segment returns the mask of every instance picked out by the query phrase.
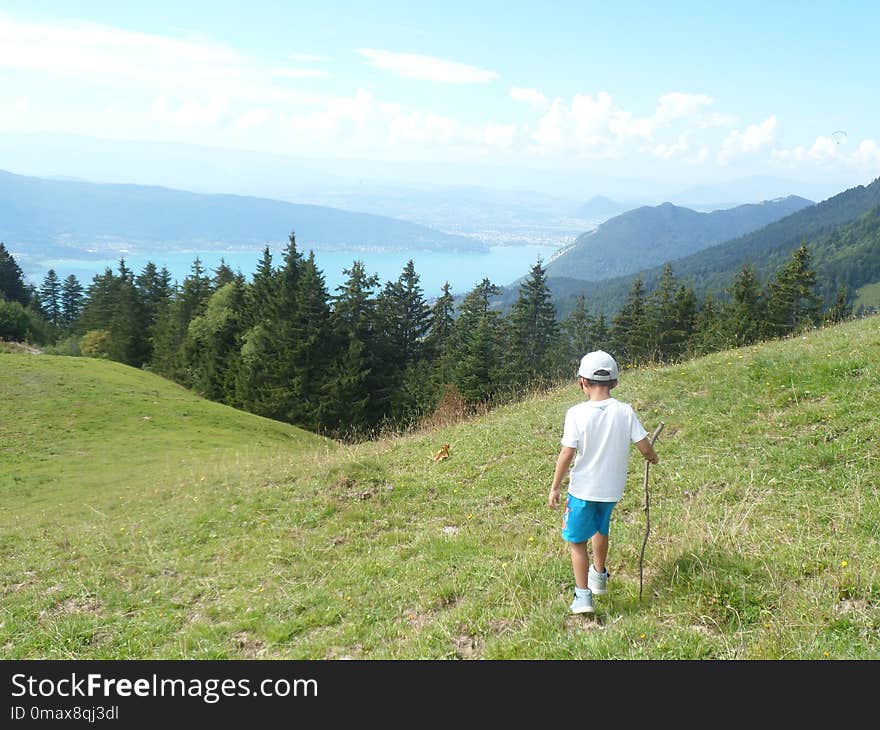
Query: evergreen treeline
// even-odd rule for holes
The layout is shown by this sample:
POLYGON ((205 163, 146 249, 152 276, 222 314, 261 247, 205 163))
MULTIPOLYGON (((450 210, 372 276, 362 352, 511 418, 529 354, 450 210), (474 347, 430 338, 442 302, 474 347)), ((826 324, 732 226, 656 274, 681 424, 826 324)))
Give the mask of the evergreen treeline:
POLYGON ((403 430, 451 409, 459 413, 506 401, 572 376, 582 355, 593 348, 608 349, 627 368, 653 362, 671 362, 708 352, 779 337, 852 316, 851 294, 840 285, 831 306, 824 305, 810 249, 802 244, 763 286, 748 263, 726 290, 698 299, 692 287, 680 282, 668 263, 651 291, 636 277, 623 306, 609 319, 580 296, 570 314, 558 318, 540 258, 520 285, 517 299, 506 313, 491 304, 500 288, 485 277, 457 303, 447 283, 432 301, 427 300, 411 260, 396 280, 383 283, 357 260, 345 271, 345 282, 330 293, 312 252, 302 254, 292 233, 279 262, 266 246, 250 281, 224 264, 208 273, 197 257, 183 283, 173 282, 168 271, 149 262, 138 275, 121 260, 116 271, 107 268, 85 288, 72 275, 62 280, 50 269, 40 288, 26 286, 15 260, 0 243, 0 338, 53 343, 52 352, 104 357, 155 371, 215 401, 342 439, 363 439, 383 430, 403 430))

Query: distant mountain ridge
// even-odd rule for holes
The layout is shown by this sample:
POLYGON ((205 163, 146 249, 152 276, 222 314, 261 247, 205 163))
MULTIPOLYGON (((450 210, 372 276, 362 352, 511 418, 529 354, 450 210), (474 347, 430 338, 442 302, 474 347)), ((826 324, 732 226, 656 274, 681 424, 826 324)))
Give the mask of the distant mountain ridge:
MULTIPOLYGON (((822 293, 827 298, 833 295, 836 284, 848 281, 857 287, 880 279, 880 177, 871 183, 851 188, 814 205, 808 206, 750 233, 709 247, 685 257, 669 261, 678 281, 692 287, 699 298, 710 292, 722 294, 747 261, 762 281, 767 281, 801 244, 806 244, 813 252, 817 273, 826 279, 822 293)), ((655 287, 663 270, 665 262, 629 274, 600 281, 579 280, 565 275, 547 278, 558 313, 563 316, 571 309, 577 296, 583 293, 590 308, 612 315, 625 301, 634 279, 639 276, 648 292, 655 287)), ((497 301, 502 306, 510 306, 517 293, 511 288, 506 290, 497 301)))
POLYGON ((729 208, 739 204, 752 203, 784 197, 793 194, 816 201, 822 201, 848 187, 844 184, 836 184, 831 182, 813 183, 800 180, 779 178, 766 175, 753 175, 717 183, 696 184, 672 194, 667 199, 673 203, 687 207, 702 208, 708 206, 729 208))
POLYGON ((617 201, 602 195, 595 195, 577 209, 576 214, 579 218, 583 218, 589 220, 604 220, 621 214, 640 206, 637 204, 630 204, 617 201))
POLYGON ((197 193, 152 186, 96 183, 21 176, 0 170, 0 240, 12 246, 25 245, 32 255, 63 255, 88 249, 108 251, 147 246, 151 251, 207 249, 257 249, 271 242, 284 244, 293 230, 302 249, 440 250, 478 252, 488 251, 488 245, 475 239, 446 233, 399 219, 315 205, 307 205, 247 196, 197 193))
POLYGON ((667 203, 656 206, 642 206, 609 219, 593 230, 580 235, 571 245, 554 256, 546 265, 548 277, 564 276, 569 278, 596 281, 624 275, 671 260, 677 259, 755 230, 813 204, 813 202, 797 196, 789 197, 705 213, 667 203))

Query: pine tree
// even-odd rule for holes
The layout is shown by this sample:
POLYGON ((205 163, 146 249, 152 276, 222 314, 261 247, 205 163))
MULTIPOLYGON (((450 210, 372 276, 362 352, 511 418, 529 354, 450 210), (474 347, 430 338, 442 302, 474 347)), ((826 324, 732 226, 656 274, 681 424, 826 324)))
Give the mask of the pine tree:
POLYGON ((362 261, 355 260, 350 269, 342 270, 347 276, 346 281, 336 289, 337 293, 333 298, 333 311, 332 320, 335 338, 339 345, 339 354, 333 365, 325 393, 324 410, 339 436, 346 438, 359 437, 368 434, 388 411, 391 394, 383 363, 380 359, 377 335, 376 302, 373 291, 379 284, 378 275, 367 275, 362 261))
POLYGON ((455 302, 448 280, 442 287, 440 296, 436 299, 431 309, 430 328, 425 344, 428 358, 433 364, 433 378, 437 385, 441 386, 450 382, 450 361, 455 321, 455 302))
POLYGON ((677 328, 675 308, 675 300, 677 281, 670 263, 665 263, 656 287, 647 298, 645 308, 645 322, 646 352, 647 359, 654 361, 665 361, 676 356, 684 335, 677 328))
POLYGON ((678 358, 686 353, 696 331, 698 308, 696 295, 692 287, 681 284, 676 292, 673 308, 674 312, 674 336, 670 341, 670 350, 669 357, 678 358))
POLYGON ((175 284, 172 288, 171 298, 166 306, 159 308, 152 331, 151 342, 152 346, 151 369, 168 378, 180 382, 186 382, 184 361, 181 345, 185 339, 189 324, 184 311, 183 303, 180 297, 179 287, 175 284))
POLYGON ((169 304, 174 291, 170 273, 167 268, 157 269, 156 265, 150 261, 145 265, 140 274, 136 277, 135 281, 149 321, 152 327, 160 310, 169 304))
POLYGON ((212 287, 215 291, 226 284, 231 282, 236 279, 236 273, 226 264, 225 260, 221 257, 220 263, 214 271, 214 276, 212 282, 212 287))
POLYGON ((54 269, 50 268, 44 278, 40 290, 40 295, 43 311, 48 322, 56 327, 60 327, 63 323, 63 317, 61 283, 54 269))
POLYGON ((453 339, 456 360, 452 367, 452 381, 468 404, 474 405, 488 401, 498 394, 504 384, 504 356, 505 334, 500 313, 491 309, 491 297, 500 293, 500 288, 485 278, 464 296, 454 328, 453 339))
POLYGON ((61 297, 62 323, 65 328, 72 328, 78 320, 82 309, 84 289, 75 275, 71 274, 64 279, 62 286, 61 297))
POLYGON ((649 337, 647 317, 646 298, 643 280, 637 276, 634 280, 626 301, 612 320, 610 335, 612 345, 617 354, 618 361, 630 364, 636 364, 647 361, 649 357, 651 344, 649 337))
POLYGON ((302 262, 298 285, 297 308, 292 323, 295 328, 294 338, 295 346, 290 355, 293 368, 299 380, 301 401, 298 411, 298 422, 306 428, 316 432, 329 432, 335 425, 332 421, 332 407, 328 409, 326 390, 330 371, 338 353, 338 345, 332 330, 329 297, 323 273, 317 268, 314 252, 310 251, 308 257, 302 262))
POLYGON ((409 260, 397 281, 387 283, 379 301, 384 315, 383 320, 391 345, 395 352, 400 369, 404 370, 422 359, 425 345, 425 338, 431 327, 431 310, 423 295, 419 276, 415 270, 413 261, 409 260))
POLYGON ((606 323, 604 312, 597 315, 593 329, 593 333, 591 347, 592 350, 600 349, 607 350, 610 346, 606 344, 610 339, 610 331, 606 323))
POLYGON ((262 314, 246 334, 242 351, 242 370, 239 380, 239 397, 249 410, 274 419, 300 424, 301 416, 298 407, 302 400, 302 384, 293 362, 295 350, 299 347, 296 330, 296 318, 298 306, 298 286, 303 258, 296 245, 295 236, 292 232, 284 253, 284 265, 273 277, 273 286, 265 292, 271 296, 261 302, 262 314))
POLYGON ((160 314, 166 312, 171 302, 174 289, 168 269, 164 266, 160 271, 151 260, 144 267, 135 280, 135 284, 142 307, 146 330, 147 354, 147 360, 152 362, 160 314))
POLYGON ((76 325, 76 329, 80 335, 91 330, 109 330, 110 322, 115 304, 116 277, 108 266, 101 274, 95 274, 87 288, 81 314, 76 325))
POLYGON ((247 299, 247 324, 251 327, 268 319, 270 302, 274 299, 277 283, 276 271, 273 266, 270 249, 266 245, 251 282, 246 289, 247 299))
POLYGON ((23 307, 28 305, 30 301, 30 295, 25 284, 22 271, 15 259, 7 250, 4 244, 0 241, 0 299, 19 302, 23 307))
POLYGON ((547 285, 546 272, 540 259, 531 269, 530 274, 520 286, 518 297, 513 306, 510 323, 511 345, 511 379, 520 386, 532 383, 543 384, 555 377, 557 368, 553 361, 559 342, 559 327, 551 294, 547 285))
POLYGON ((569 355, 573 362, 576 362, 593 348, 593 330, 596 325, 596 320, 587 310, 586 297, 582 294, 578 294, 571 311, 562 321, 560 327, 565 336, 569 355))
POLYGON ((244 286, 240 280, 234 277, 213 293, 209 299, 204 314, 196 317, 190 322, 184 344, 182 356, 189 373, 188 379, 192 387, 204 397, 236 406, 236 378, 239 372, 241 344, 243 334, 242 319, 244 308, 244 286))
POLYGON ((504 363, 501 350, 500 318, 496 312, 485 312, 463 336, 463 345, 459 361, 455 369, 455 384, 467 403, 474 405, 491 401, 501 390, 503 384, 504 363))
POLYGON ((746 263, 728 290, 730 297, 730 304, 725 308, 722 316, 732 346, 751 344, 759 340, 766 325, 766 306, 760 284, 751 265, 746 263))
POLYGON ((816 274, 812 267, 812 257, 806 245, 802 245, 793 252, 789 261, 782 268, 769 286, 767 326, 768 334, 773 337, 785 336, 802 328, 818 324, 821 306, 821 300, 817 293, 816 274))
POLYGON ((297 288, 304 258, 296 243, 295 233, 289 234, 288 242, 283 252, 283 265, 277 273, 277 288, 270 309, 270 315, 280 320, 285 319, 293 310, 289 308, 295 306, 297 288))
POLYGON ((426 376, 426 338, 431 326, 431 309, 424 298, 414 264, 410 259, 397 280, 387 282, 377 300, 377 318, 383 334, 380 338, 381 360, 386 363, 392 393, 389 416, 390 423, 397 425, 414 421, 426 409, 434 394, 432 379, 426 376))
POLYGON ((184 347, 190 323, 197 317, 204 315, 208 301, 213 293, 211 279, 206 276, 200 258, 196 257, 193 262, 190 273, 179 286, 175 285, 172 290, 172 296, 166 307, 161 305, 156 312, 151 341, 152 347, 151 365, 153 369, 171 379, 188 386, 191 385, 190 373, 187 368, 184 347))
POLYGON ((193 318, 204 313, 209 298, 213 291, 212 280, 205 275, 206 272, 198 255, 194 260, 191 268, 191 272, 184 280, 181 286, 179 295, 181 302, 181 322, 184 331, 193 318))
POLYGON ((108 354, 111 359, 137 367, 147 362, 149 355, 148 333, 149 323, 138 291, 135 286, 133 273, 125 264, 122 258, 119 264, 119 274, 114 283, 112 299, 112 310, 108 328, 110 335, 108 354))
POLYGON ((689 341, 691 350, 697 355, 705 354, 720 350, 727 346, 724 334, 722 330, 723 321, 713 292, 709 291, 705 297, 695 316, 693 334, 689 341))
POLYGON ((587 310, 585 296, 580 293, 576 299, 574 308, 563 321, 561 327, 566 343, 565 360, 568 371, 572 372, 576 371, 579 361, 587 352, 599 348, 594 347, 596 320, 587 310))
POLYGON ((491 298, 499 294, 502 289, 485 277, 472 289, 466 294, 459 309, 459 313, 454 326, 453 335, 454 345, 458 346, 461 333, 466 332, 471 326, 476 324, 485 314, 491 311, 491 298))
POLYGON ((829 324, 839 323, 848 319, 853 315, 853 306, 849 296, 848 288, 846 284, 840 284, 838 288, 834 301, 825 315, 825 322, 829 324))

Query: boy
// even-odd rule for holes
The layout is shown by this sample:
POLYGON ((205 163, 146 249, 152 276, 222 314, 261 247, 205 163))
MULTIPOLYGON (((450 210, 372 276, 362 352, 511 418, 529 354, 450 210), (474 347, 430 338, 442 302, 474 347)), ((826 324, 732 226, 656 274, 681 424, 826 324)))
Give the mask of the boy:
POLYGON ((605 594, 608 575, 605 563, 608 549, 608 536, 611 512, 622 495, 626 482, 630 443, 634 443, 647 461, 656 465, 659 459, 642 424, 631 406, 611 397, 610 392, 618 383, 618 367, 613 357, 604 351, 599 350, 588 353, 582 358, 578 371, 578 383, 587 400, 568 409, 565 417, 561 450, 558 457, 549 496, 549 506, 554 509, 560 502, 560 486, 574 458, 574 466, 570 473, 567 500, 563 518, 562 537, 570 543, 572 566, 576 585, 574 601, 569 608, 575 614, 594 612, 592 594, 605 594), (589 561, 587 541, 592 545, 592 565, 589 561))

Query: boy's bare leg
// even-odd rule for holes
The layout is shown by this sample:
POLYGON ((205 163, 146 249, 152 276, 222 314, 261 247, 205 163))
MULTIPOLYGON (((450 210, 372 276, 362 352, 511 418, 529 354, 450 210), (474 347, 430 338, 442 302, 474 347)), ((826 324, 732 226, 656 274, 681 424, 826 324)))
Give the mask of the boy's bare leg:
POLYGON ((594 566, 597 572, 601 573, 605 571, 605 564, 607 556, 609 541, 608 535, 603 535, 597 531, 591 539, 594 566))
POLYGON ((570 543, 571 549, 571 556, 572 566, 577 588, 587 589, 588 585, 588 576, 589 560, 586 541, 583 543, 570 543))

